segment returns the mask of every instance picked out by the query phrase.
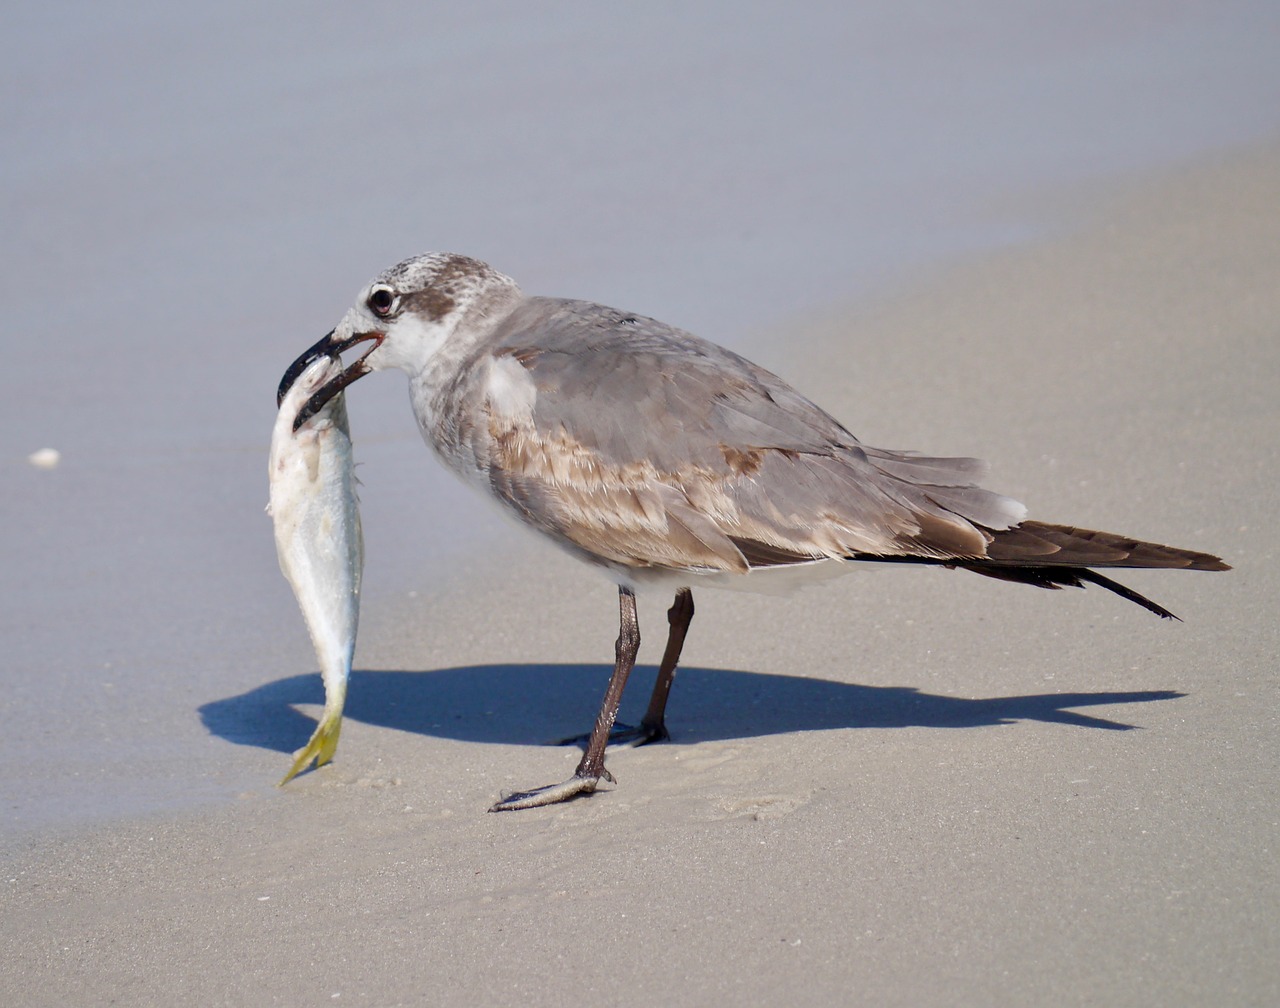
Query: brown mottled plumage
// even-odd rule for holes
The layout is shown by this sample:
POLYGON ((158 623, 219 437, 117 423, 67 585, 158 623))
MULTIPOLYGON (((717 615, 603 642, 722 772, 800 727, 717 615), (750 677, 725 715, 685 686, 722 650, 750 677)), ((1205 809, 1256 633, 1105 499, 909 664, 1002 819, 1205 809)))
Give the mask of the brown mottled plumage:
POLYGON ((986 466, 973 458, 937 458, 864 446, 838 422, 775 375, 723 348, 655 320, 588 302, 525 296, 511 279, 475 260, 446 253, 406 260, 373 281, 335 331, 296 361, 285 382, 317 354, 337 354, 365 341, 373 346, 332 385, 335 392, 371 369, 396 367, 409 373, 411 398, 424 437, 446 465, 571 553, 608 571, 620 586, 621 630, 614 676, 582 762, 571 781, 509 797, 494 809, 525 808, 591 791, 606 773, 603 758, 621 692, 638 646, 633 588, 653 582, 677 588, 668 647, 645 722, 627 737, 641 742, 664 737, 663 709, 692 611, 692 583, 763 585, 776 570, 804 573, 870 561, 940 565, 1046 588, 1098 584, 1165 617, 1173 614, 1092 568, 1137 567, 1227 570, 1218 557, 1085 529, 1027 521, 1022 504, 978 485, 986 466))

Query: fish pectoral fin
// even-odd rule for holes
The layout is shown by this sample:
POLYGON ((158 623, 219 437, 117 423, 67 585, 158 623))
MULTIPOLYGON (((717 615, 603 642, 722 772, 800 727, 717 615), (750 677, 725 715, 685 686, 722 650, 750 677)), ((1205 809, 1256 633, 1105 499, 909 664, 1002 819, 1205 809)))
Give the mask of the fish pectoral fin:
POLYGON ((317 768, 326 764, 332 760, 338 744, 341 727, 342 715, 340 711, 335 713, 325 713, 307 744, 293 754, 293 762, 288 772, 280 782, 279 786, 286 784, 298 774, 309 767, 314 759, 317 768))

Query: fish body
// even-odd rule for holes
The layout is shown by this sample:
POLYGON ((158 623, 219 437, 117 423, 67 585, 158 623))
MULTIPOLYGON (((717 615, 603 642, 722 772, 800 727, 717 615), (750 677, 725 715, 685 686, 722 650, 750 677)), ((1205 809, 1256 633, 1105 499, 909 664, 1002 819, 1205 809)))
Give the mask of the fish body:
POLYGON ((363 542, 345 397, 339 393, 294 430, 294 422, 312 394, 341 371, 341 362, 322 356, 307 367, 283 395, 270 446, 268 511, 272 517, 280 567, 295 592, 319 660, 326 696, 323 714, 308 744, 294 754, 292 766, 280 784, 287 782, 314 761, 320 767, 331 760, 338 744, 343 709, 357 633, 363 556, 363 542))

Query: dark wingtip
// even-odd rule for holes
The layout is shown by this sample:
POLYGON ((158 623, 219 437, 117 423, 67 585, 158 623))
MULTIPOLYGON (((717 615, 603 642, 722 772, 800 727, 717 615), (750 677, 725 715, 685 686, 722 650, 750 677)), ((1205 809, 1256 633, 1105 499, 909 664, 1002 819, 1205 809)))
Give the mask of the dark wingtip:
POLYGON ((1137 592, 1115 581, 1087 568, 1082 568, 1072 571, 1079 579, 1093 583, 1107 589, 1128 600, 1135 603, 1165 619, 1171 619, 1181 622, 1180 618, 1168 610, 1137 592))

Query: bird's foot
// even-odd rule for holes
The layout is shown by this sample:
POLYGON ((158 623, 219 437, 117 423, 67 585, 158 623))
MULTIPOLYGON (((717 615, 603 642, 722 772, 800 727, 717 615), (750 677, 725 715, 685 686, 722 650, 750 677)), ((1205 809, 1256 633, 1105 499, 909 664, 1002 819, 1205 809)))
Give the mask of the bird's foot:
POLYGON ((511 811, 544 806, 567 800, 582 794, 593 793, 601 779, 616 784, 614 777, 606 770, 602 769, 598 776, 577 774, 562 783, 547 786, 528 791, 516 792, 506 796, 490 808, 489 812, 511 811))
POLYGON ((308 767, 314 760, 317 767, 323 766, 332 760, 338 744, 342 718, 341 711, 334 714, 326 713, 321 719, 308 743, 293 754, 293 762, 288 772, 280 782, 281 787, 308 767))
MULTIPOLYGON (((662 723, 653 725, 642 722, 639 726, 634 726, 618 723, 610 731, 607 745, 613 748, 634 748, 656 742, 664 741, 670 738, 669 733, 662 723)), ((558 745, 575 745, 586 748, 590 738, 590 733, 563 738, 551 744, 558 745)))

